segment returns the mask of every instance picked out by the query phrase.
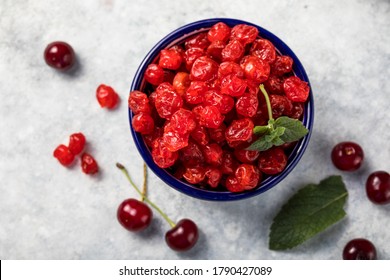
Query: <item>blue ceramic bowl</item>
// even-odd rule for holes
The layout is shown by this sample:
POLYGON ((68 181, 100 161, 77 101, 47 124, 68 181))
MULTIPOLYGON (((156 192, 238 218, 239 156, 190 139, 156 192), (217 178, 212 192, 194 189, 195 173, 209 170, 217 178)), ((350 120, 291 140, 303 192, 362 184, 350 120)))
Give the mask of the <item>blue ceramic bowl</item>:
MULTIPOLYGON (((281 174, 265 177, 258 187, 247 192, 233 193, 226 191, 217 191, 202 189, 177 179, 167 171, 157 166, 152 159, 151 153, 145 143, 141 135, 133 130, 131 122, 133 114, 129 109, 129 115, 130 129, 137 148, 146 163, 152 171, 168 185, 180 192, 195 198, 213 201, 228 201, 244 199, 258 195, 274 187, 286 177, 294 168, 301 158, 309 142, 312 130, 314 117, 314 108, 312 91, 310 91, 310 95, 308 100, 305 105, 302 121, 305 127, 309 129, 309 133, 297 143, 289 155, 287 166, 281 174)), ((279 53, 285 55, 292 57, 294 62, 293 67, 294 74, 304 81, 310 84, 306 73, 300 61, 290 48, 281 40, 273 34, 261 27, 251 23, 236 19, 222 18, 215 18, 202 20, 185 25, 170 33, 157 43, 148 53, 140 65, 135 75, 130 91, 137 90, 142 91, 146 84, 144 77, 144 73, 148 65, 154 61, 159 54, 160 50, 183 42, 188 38, 198 33, 206 31, 217 22, 223 22, 229 26, 232 27, 238 24, 245 24, 255 26, 259 31, 259 35, 263 38, 267 39, 273 43, 279 53)))

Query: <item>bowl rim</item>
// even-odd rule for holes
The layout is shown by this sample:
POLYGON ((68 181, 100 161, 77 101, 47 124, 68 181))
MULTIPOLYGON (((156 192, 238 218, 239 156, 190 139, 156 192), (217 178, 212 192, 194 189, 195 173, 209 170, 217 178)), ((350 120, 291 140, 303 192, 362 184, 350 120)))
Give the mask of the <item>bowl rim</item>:
POLYGON ((286 167, 281 173, 273 176, 269 176, 261 182, 259 186, 249 191, 236 193, 202 189, 177 179, 167 171, 157 166, 154 162, 148 148, 144 142, 142 135, 134 131, 132 124, 132 118, 134 114, 128 108, 128 115, 131 133, 136 146, 143 159, 148 166, 161 180, 174 189, 182 193, 194 198, 211 201, 231 201, 240 200, 256 196, 274 187, 289 175, 296 166, 302 157, 311 137, 314 121, 314 101, 311 84, 304 68, 301 62, 295 54, 282 40, 272 33, 260 26, 243 20, 230 18, 210 18, 189 23, 171 32, 156 43, 150 51, 146 55, 139 66, 135 74, 129 91, 140 90, 145 84, 143 74, 147 67, 158 55, 160 50, 201 32, 209 28, 217 22, 223 22, 229 26, 233 26, 239 24, 245 24, 253 26, 257 28, 261 37, 270 40, 281 54, 290 56, 294 60, 293 69, 294 74, 307 83, 310 87, 309 97, 305 105, 302 122, 309 131, 305 137, 299 140, 289 155, 286 167))

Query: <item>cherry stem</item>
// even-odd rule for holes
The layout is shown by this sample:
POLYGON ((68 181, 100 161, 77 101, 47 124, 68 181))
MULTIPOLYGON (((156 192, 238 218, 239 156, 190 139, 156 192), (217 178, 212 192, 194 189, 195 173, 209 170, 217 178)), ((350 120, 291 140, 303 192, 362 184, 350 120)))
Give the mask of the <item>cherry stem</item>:
POLYGON ((130 183, 139 194, 141 195, 145 202, 146 202, 152 206, 156 211, 160 213, 163 218, 167 221, 172 228, 176 226, 174 222, 156 205, 145 196, 134 183, 131 178, 127 170, 122 164, 118 163, 116 165, 118 169, 120 169, 127 178, 130 183))
POLYGON ((265 98, 268 112, 269 120, 274 120, 272 114, 272 110, 271 105, 268 94, 265 89, 263 84, 260 84, 260 89, 263 94, 265 98))
POLYGON ((145 163, 143 165, 143 174, 144 178, 143 182, 142 195, 141 199, 142 203, 144 201, 147 194, 147 167, 145 163))

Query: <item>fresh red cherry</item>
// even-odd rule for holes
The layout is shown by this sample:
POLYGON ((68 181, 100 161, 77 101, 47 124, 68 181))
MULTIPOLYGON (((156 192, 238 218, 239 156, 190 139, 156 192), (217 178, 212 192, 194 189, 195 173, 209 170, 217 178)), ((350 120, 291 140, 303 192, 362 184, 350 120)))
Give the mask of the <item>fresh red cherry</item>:
POLYGON ((339 169, 345 171, 352 171, 356 170, 360 167, 362 163, 364 158, 364 154, 362 149, 357 143, 351 142, 341 142, 334 147, 331 154, 331 158, 334 165, 339 169))
POLYGON ((71 135, 70 134, 69 142, 69 146, 68 144, 69 149, 74 155, 78 155, 79 154, 83 151, 85 146, 86 140, 85 136, 81 133, 75 133, 71 135))
POLYGON ((377 258, 376 249, 375 247, 369 240, 361 238, 357 238, 359 239, 354 239, 348 242, 344 248, 343 253, 343 259, 346 260, 374 260, 377 258))
POLYGON ((74 65, 75 61, 75 54, 72 47, 68 44, 64 42, 58 41, 48 44, 44 52, 44 57, 45 61, 49 66, 59 70, 65 71, 69 69, 74 65))
POLYGON ((53 155, 54 157, 58 159, 58 160, 62 165, 67 166, 71 165, 74 159, 74 155, 66 145, 61 144, 54 150, 53 155))
POLYGON ((105 108, 111 109, 115 107, 118 104, 119 98, 118 94, 116 93, 112 87, 102 84, 100 85, 99 85, 96 91, 96 97, 99 103, 102 108, 107 107, 105 108))
POLYGON ((377 171, 372 173, 371 173, 367 179, 366 184, 366 191, 367 195, 370 200, 371 201, 376 204, 386 204, 390 203, 390 174, 384 171, 377 171))
POLYGON ((81 159, 81 161, 82 171, 87 174, 92 174, 90 175, 97 173, 99 169, 96 161, 91 155, 87 153, 83 153, 81 159))
POLYGON ((130 231, 134 231, 134 232, 143 230, 147 228, 150 224, 153 216, 152 212, 148 205, 141 201, 131 198, 123 201, 119 206, 117 212, 117 218, 120 224, 126 229, 130 231))
POLYGON ((165 238, 166 242, 171 249, 177 251, 185 251, 191 249, 196 243, 198 239, 198 229, 196 225, 192 220, 188 219, 182 219, 171 229, 166 233, 165 238))

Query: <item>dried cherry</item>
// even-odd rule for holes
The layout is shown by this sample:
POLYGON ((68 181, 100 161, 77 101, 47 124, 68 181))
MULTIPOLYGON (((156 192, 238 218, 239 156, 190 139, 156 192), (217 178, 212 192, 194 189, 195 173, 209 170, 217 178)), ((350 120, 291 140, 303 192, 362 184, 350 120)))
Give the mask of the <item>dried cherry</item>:
POLYGON ((229 39, 231 30, 229 26, 222 22, 219 22, 211 27, 207 34, 207 37, 210 42, 218 41, 222 41, 225 42, 229 39))
POLYGON ((222 51, 222 60, 225 61, 229 61, 236 62, 240 60, 243 56, 245 51, 244 46, 237 40, 231 40, 225 47, 222 51))
POLYGON ((258 39, 253 42, 253 43, 250 50, 251 55, 253 55, 257 57, 261 60, 265 62, 270 64, 274 62, 276 58, 276 51, 274 46, 269 40, 263 39, 258 39))
POLYGON ((131 109, 134 114, 143 113, 151 114, 151 108, 149 102, 148 96, 144 93, 140 91, 136 90, 131 92, 130 93, 128 103, 129 108, 131 109))
POLYGON ((77 155, 81 153, 84 149, 86 143, 86 139, 83 133, 72 133, 69 138, 69 142, 68 147, 72 154, 77 155))
POLYGON ((176 161, 178 158, 178 152, 172 152, 166 147, 162 137, 160 137, 155 140, 153 144, 152 151, 152 157, 155 163, 161 168, 167 168, 173 166, 176 161))
POLYGON ((109 109, 113 109, 118 104, 119 98, 118 94, 116 93, 112 87, 102 84, 103 85, 99 85, 96 91, 96 97, 100 106, 103 108, 105 107, 109 109))
POLYGON ((230 96, 221 93, 215 90, 208 90, 204 95, 204 100, 203 104, 206 105, 210 105, 214 106, 219 110, 221 114, 227 114, 234 106, 234 99, 230 96))
POLYGON ((240 78, 244 78, 244 72, 240 65, 236 63, 231 61, 226 61, 228 62, 223 62, 219 65, 218 72, 218 77, 221 78, 222 78, 228 75, 233 74, 240 78))
POLYGON ((179 72, 174 76, 172 84, 174 90, 181 96, 183 96, 186 92, 191 83, 190 79, 189 78, 189 74, 185 72, 179 72))
POLYGON ((184 60, 186 65, 186 69, 190 71, 196 59, 205 55, 205 51, 203 49, 195 47, 194 47, 185 51, 184 56, 184 60))
POLYGON ((161 84, 164 80, 164 71, 162 67, 156 64, 152 64, 154 63, 150 64, 149 64, 146 70, 144 75, 146 81, 153 85, 157 85, 161 84))
POLYGON ((177 70, 181 65, 183 60, 182 56, 178 50, 174 49, 164 49, 166 50, 161 50, 160 55, 159 62, 159 66, 165 69, 177 70))
POLYGON ((242 95, 242 96, 238 98, 235 105, 236 107, 236 112, 241 115, 247 117, 252 117, 257 113, 258 105, 258 99, 256 94, 250 93, 249 92, 242 95))
POLYGON ((250 55, 243 58, 240 64, 244 71, 245 76, 246 78, 255 82, 259 84, 266 81, 268 79, 270 72, 270 68, 269 64, 261 60, 257 57, 252 55, 250 55))
POLYGON ((174 112, 175 112, 183 106, 183 100, 180 95, 179 95, 173 90, 168 90, 168 89, 160 91, 159 92, 157 88, 157 96, 155 102, 155 106, 158 113, 161 118, 170 119, 170 118, 174 112))
POLYGON ((62 165, 66 166, 70 166, 73 162, 75 157, 68 147, 62 144, 61 144, 54 150, 53 155, 62 165))
POLYGON ((237 168, 234 173, 239 185, 241 185, 245 190, 249 190, 254 188, 258 185, 260 180, 261 180, 261 173, 260 173, 258 168, 255 166, 251 164, 242 164, 237 167, 237 168))
POLYGON ((212 106, 206 105, 207 106, 199 105, 193 109, 193 111, 197 117, 199 124, 208 128, 218 128, 222 123, 224 119, 224 117, 220 112, 217 107, 210 105, 212 106))
POLYGON ((310 89, 307 82, 302 81, 302 80, 295 76, 293 76, 286 79, 283 84, 283 88, 286 95, 288 99, 294 102, 305 102, 307 99, 309 95, 310 89))
POLYGON ((87 153, 83 153, 81 157, 81 164, 82 170, 85 174, 89 174, 92 175, 98 172, 99 170, 98 164, 97 163, 94 157, 87 153))
POLYGON ((183 177, 188 183, 193 184, 197 184, 201 182, 205 179, 206 173, 206 171, 204 167, 202 166, 194 166, 190 167, 186 167, 186 169, 183 175, 183 177))
POLYGON ((192 104, 199 104, 203 102, 205 98, 204 96, 207 91, 209 90, 209 86, 203 81, 193 81, 188 88, 184 95, 184 98, 187 103, 192 104))
POLYGON ((284 170, 287 163, 287 157, 282 148, 276 147, 277 148, 272 148, 268 150, 261 152, 258 161, 258 166, 259 170, 265 174, 272 175, 278 174, 284 170))
POLYGON ((194 36, 189 39, 187 39, 184 45, 186 50, 190 49, 191 48, 200 48, 204 50, 205 49, 209 46, 210 42, 207 37, 207 33, 200 33, 194 36))
POLYGON ((292 71, 293 60, 292 58, 288 56, 283 55, 281 56, 276 56, 276 57, 275 61, 271 64, 271 71, 273 74, 279 76, 288 73, 292 71))
POLYGON ((222 148, 216 143, 212 143, 202 147, 202 151, 205 158, 206 163, 207 163, 213 166, 218 166, 222 164, 222 160, 223 152, 222 148))
POLYGON ((228 126, 225 132, 225 137, 229 145, 229 146, 234 147, 238 146, 239 144, 248 140, 251 139, 253 132, 254 125, 251 119, 247 118, 242 118, 244 119, 235 120, 232 122, 230 126, 228 126))
POLYGON ((230 95, 235 97, 243 95, 246 89, 247 85, 246 81, 233 74, 232 74, 225 76, 221 81, 221 86, 220 90, 222 94, 230 95))
POLYGON ((216 77, 217 79, 218 70, 219 66, 217 62, 210 58, 206 56, 204 56, 197 58, 194 62, 191 71, 190 78, 195 81, 209 81, 207 82, 213 81, 216 77))
POLYGON ((141 112, 135 115, 132 120, 132 125, 135 131, 136 131, 142 134, 150 134, 153 132, 154 128, 154 120, 149 114, 141 112))
POLYGON ((215 167, 207 167, 206 170, 205 174, 207 179, 207 184, 212 188, 217 188, 222 178, 222 174, 221 170, 215 167))
POLYGON ((235 40, 237 40, 244 45, 254 42, 258 35, 258 30, 256 27, 244 24, 237 24, 239 25, 234 26, 231 31, 231 40, 237 39, 235 40))
POLYGON ((222 165, 221 163, 220 169, 223 174, 232 174, 237 168, 239 164, 237 160, 235 158, 232 152, 226 151, 225 151, 222 157, 222 165))

